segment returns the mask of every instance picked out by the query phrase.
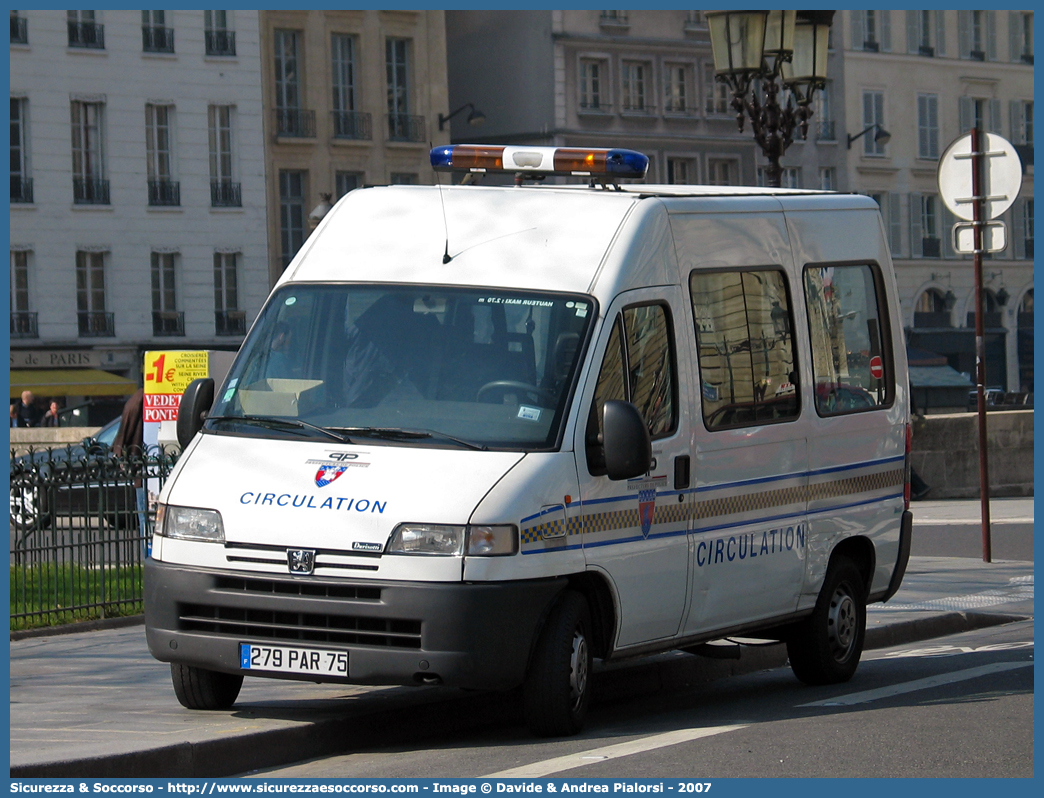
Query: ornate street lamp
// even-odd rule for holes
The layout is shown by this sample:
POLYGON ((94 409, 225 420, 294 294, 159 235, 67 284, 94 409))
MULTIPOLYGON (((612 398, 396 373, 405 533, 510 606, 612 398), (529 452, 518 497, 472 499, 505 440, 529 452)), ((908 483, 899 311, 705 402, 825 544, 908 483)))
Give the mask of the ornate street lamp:
POLYGON ((780 187, 782 171, 779 160, 792 142, 795 126, 800 128, 802 139, 806 136, 815 91, 825 87, 828 37, 834 11, 749 11, 705 11, 709 27, 716 79, 733 90, 732 107, 736 110, 738 128, 743 131, 745 116, 750 118, 755 140, 770 163, 766 173, 768 186, 780 187), (781 103, 781 89, 790 91, 781 103))

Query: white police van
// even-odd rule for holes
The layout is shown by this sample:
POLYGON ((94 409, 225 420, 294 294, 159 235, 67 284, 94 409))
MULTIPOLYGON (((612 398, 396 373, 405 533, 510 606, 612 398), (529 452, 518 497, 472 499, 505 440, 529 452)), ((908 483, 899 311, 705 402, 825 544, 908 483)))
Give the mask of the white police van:
POLYGON ((910 550, 908 380, 895 279, 878 209, 867 197, 810 191, 616 183, 644 175, 649 160, 635 151, 459 145, 433 149, 435 169, 515 172, 517 186, 390 186, 352 191, 334 207, 286 270, 256 321, 223 385, 197 380, 184 395, 178 422, 184 453, 164 489, 146 581, 147 641, 154 657, 170 663, 176 696, 189 709, 216 709, 233 704, 245 676, 359 684, 444 685, 496 690, 522 686, 528 724, 539 735, 578 732, 589 702, 591 662, 699 645, 731 634, 784 640, 797 677, 813 685, 850 679, 862 653, 867 602, 886 601, 899 588, 910 550), (547 174, 584 176, 585 186, 523 185, 547 174))

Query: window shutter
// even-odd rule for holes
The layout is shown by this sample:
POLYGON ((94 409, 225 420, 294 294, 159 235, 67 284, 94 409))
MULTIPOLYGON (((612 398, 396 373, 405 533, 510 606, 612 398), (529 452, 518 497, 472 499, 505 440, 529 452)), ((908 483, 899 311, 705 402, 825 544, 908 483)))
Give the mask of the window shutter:
POLYGON ((1025 248, 1025 199, 1019 199, 1016 200, 1012 208, 1012 236, 1014 244, 1014 257, 1017 259, 1025 259, 1026 255, 1025 248))
POLYGON ((1000 99, 990 99, 989 104, 990 116, 988 133, 989 132, 1002 136, 1002 123, 1001 119, 1002 115, 1002 104, 1000 99))
POLYGON ((1009 60, 1013 62, 1017 62, 1021 61, 1021 16, 1019 12, 1009 11, 1008 15, 1009 19, 1008 27, 1009 29, 1009 60))
POLYGON ((921 223, 921 201, 922 195, 919 193, 910 193, 909 198, 910 242, 911 257, 915 258, 919 258, 923 257, 923 247, 921 223))
POLYGON ((919 20, 919 11, 907 10, 906 15, 907 47, 907 52, 911 54, 917 54, 919 51, 920 35, 919 20))
POLYGON ((896 192, 891 192, 887 195, 890 242, 890 251, 893 257, 902 257, 902 238, 901 219, 900 194, 896 192))
POLYGON ((955 257, 956 253, 953 247, 953 237, 952 230, 953 226, 956 222, 956 218, 952 212, 947 208, 940 198, 938 204, 942 211, 941 216, 942 229, 940 235, 942 241, 944 257, 951 258, 955 257))
POLYGON ((959 134, 963 134, 971 129, 974 117, 973 104, 973 98, 965 96, 959 97, 959 134))
POLYGON ((969 58, 972 47, 971 36, 971 12, 967 10, 958 10, 958 23, 959 57, 964 58, 969 58))
POLYGON ((929 122, 927 110, 928 102, 928 96, 919 94, 917 98, 918 132, 918 157, 927 157, 929 150, 929 143, 928 126, 929 122))
POLYGON ((1010 139, 1013 144, 1023 144, 1024 142, 1020 117, 1021 103, 1016 100, 1009 100, 1009 107, 1010 139))
POLYGON ((939 141, 940 129, 938 115, 938 99, 937 95, 930 95, 928 99, 930 132, 929 130, 929 154, 931 158, 939 158, 939 141))
POLYGON ((934 21, 936 28, 935 48, 937 56, 944 56, 946 52, 945 41, 945 10, 938 10, 934 12, 934 21))
POLYGON ((877 11, 879 20, 880 36, 880 50, 883 52, 891 52, 892 48, 891 43, 891 10, 877 11))
POLYGON ((995 13, 992 11, 985 11, 986 31, 986 54, 987 60, 993 61, 997 61, 996 29, 995 31, 995 13))
POLYGON ((851 14, 851 20, 852 50, 862 50, 865 39, 865 22, 864 11, 858 10, 848 12, 851 14))

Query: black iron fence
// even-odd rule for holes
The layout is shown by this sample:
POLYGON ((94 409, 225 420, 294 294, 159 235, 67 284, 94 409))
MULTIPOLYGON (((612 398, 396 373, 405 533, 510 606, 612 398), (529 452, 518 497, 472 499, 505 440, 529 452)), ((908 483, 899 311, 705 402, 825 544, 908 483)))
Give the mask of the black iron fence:
POLYGON ((132 614, 143 611, 143 564, 151 545, 156 496, 175 464, 176 453, 151 448, 144 454, 116 456, 105 446, 87 443, 31 452, 18 456, 12 449, 10 472, 10 618, 11 630, 132 614))

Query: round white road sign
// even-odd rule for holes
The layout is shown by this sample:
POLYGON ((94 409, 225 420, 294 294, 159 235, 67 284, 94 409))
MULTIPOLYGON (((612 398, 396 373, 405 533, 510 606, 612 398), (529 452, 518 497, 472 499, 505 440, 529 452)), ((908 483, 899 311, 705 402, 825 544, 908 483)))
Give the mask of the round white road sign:
MULTIPOLYGON (((1001 136, 985 133, 985 166, 984 170, 985 221, 999 216, 1013 204, 1019 193, 1022 182, 1022 166, 1021 161, 1013 145, 1001 136)), ((974 211, 972 175, 971 134, 967 133, 955 140, 947 149, 940 160, 938 175, 940 194, 946 206, 959 218, 973 221, 974 211)))

